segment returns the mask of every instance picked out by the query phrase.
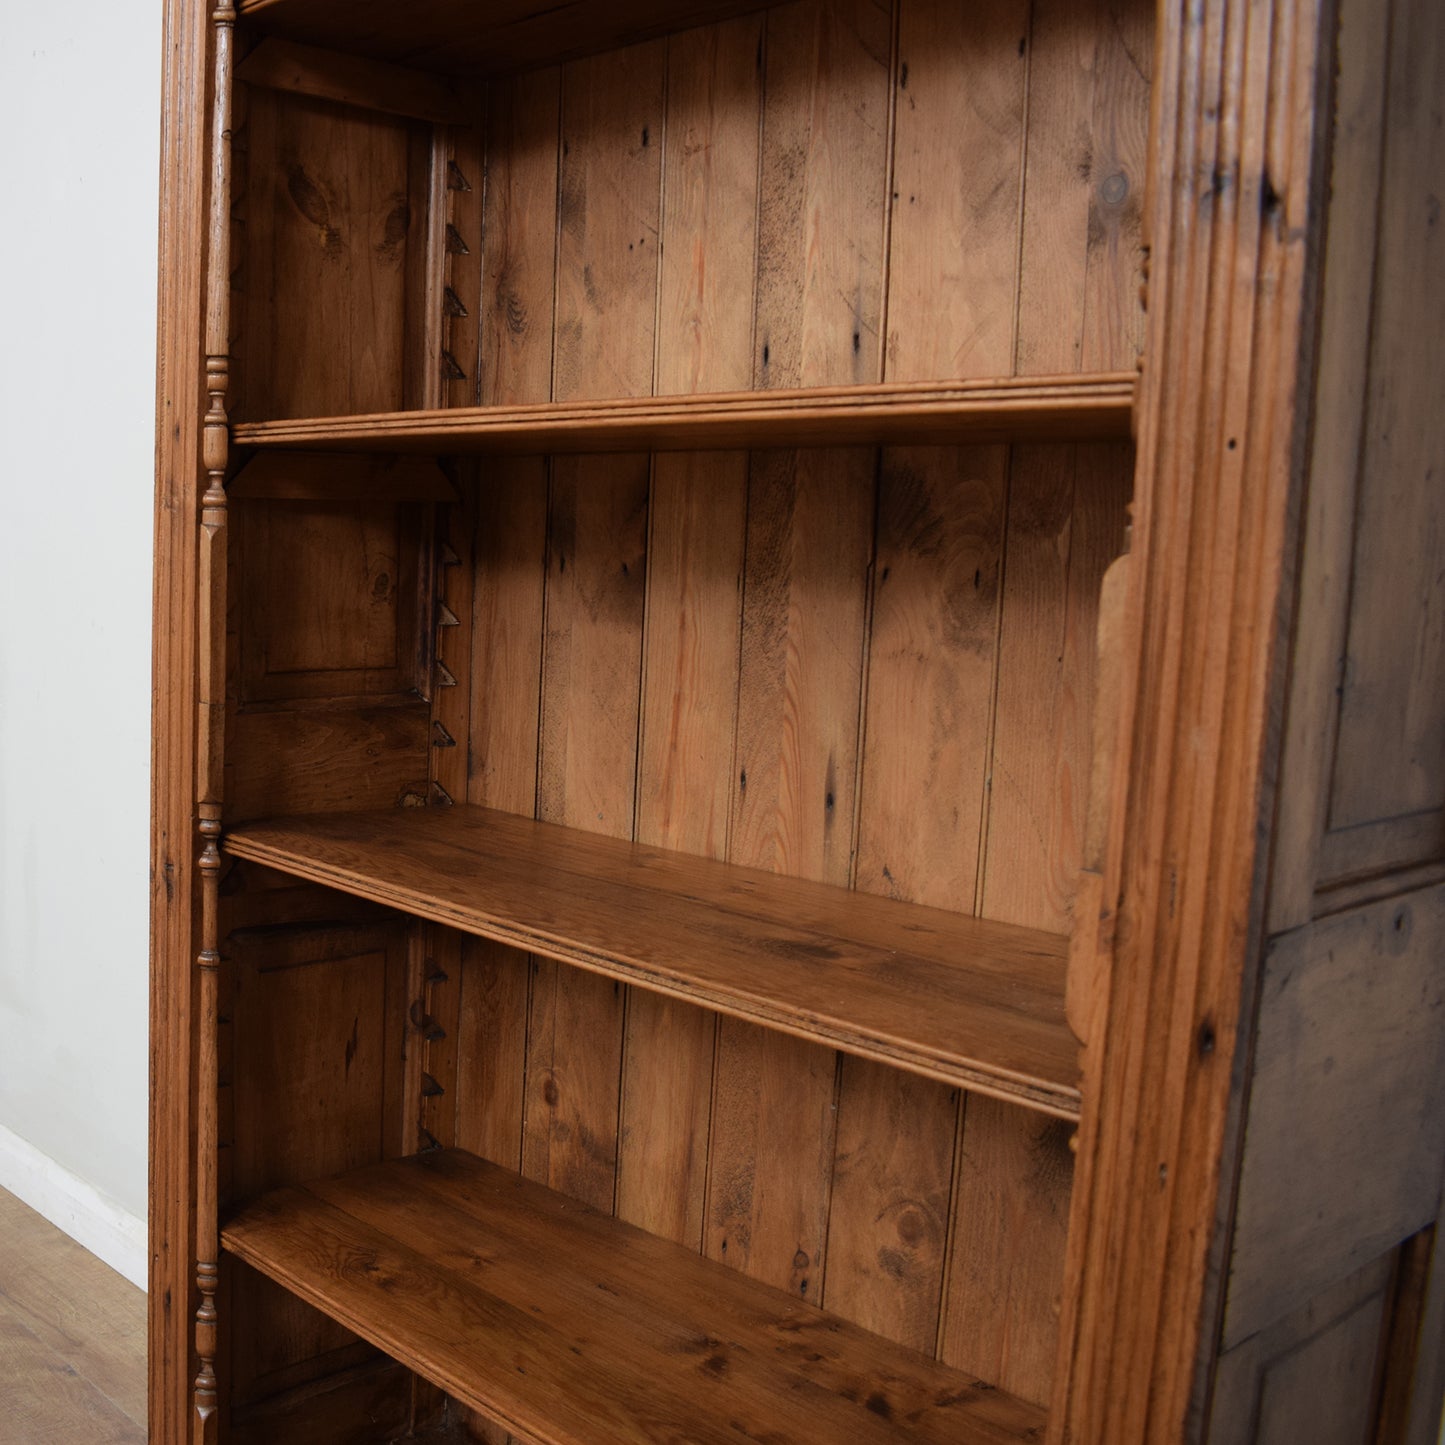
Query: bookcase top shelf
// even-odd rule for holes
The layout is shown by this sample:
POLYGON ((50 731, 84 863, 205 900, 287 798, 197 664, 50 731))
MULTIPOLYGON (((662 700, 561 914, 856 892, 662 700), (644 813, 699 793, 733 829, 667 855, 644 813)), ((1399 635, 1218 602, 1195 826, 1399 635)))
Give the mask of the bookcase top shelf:
POLYGON ((1078 1117, 1080 1052, 1064 1015, 1065 937, 640 845, 474 806, 323 815, 243 824, 225 835, 227 853, 525 950, 1058 1117, 1078 1117))
POLYGON ((519 406, 459 408, 237 423, 232 432, 237 445, 337 451, 534 453, 818 446, 877 443, 916 444, 994 443, 1021 440, 1123 440, 1129 437, 1136 375, 1127 372, 1063 377, 897 384, 566 402, 519 406))
POLYGON ((681 1439, 711 1445, 747 1439, 798 1445, 816 1441, 929 1445, 1008 1445, 1041 1438, 1045 1412, 789 1295, 459 1150, 447 1150, 370 1166, 338 1178, 277 1190, 246 1208, 222 1230, 227 1249, 521 1439, 541 1445, 646 1445, 681 1439))
POLYGON ((360 55, 457 75, 479 77, 538 67, 769 7, 768 0, 621 0, 603 5, 591 0, 493 0, 482 6, 470 0, 338 0, 241 0, 238 13, 270 33, 306 43, 334 45, 360 55))

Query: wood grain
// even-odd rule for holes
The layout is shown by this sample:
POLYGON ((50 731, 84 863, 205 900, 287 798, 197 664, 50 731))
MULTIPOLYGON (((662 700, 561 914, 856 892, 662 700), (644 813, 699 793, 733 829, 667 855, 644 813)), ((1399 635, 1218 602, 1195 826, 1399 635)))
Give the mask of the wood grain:
POLYGON ((423 226, 409 212, 409 123, 324 100, 269 91, 252 94, 250 105, 250 191, 247 201, 247 336, 250 355, 245 402, 251 416, 280 417, 322 413, 353 414, 402 406, 407 250, 422 241, 423 226))
POLYGON ((228 738, 232 754, 227 773, 227 818, 238 820, 283 812, 388 807, 426 799, 430 736, 428 709, 419 702, 411 705, 244 713, 233 718, 228 738))
POLYGON ((556 339, 552 396, 559 401, 604 397, 648 396, 653 391, 655 322, 659 257, 665 46, 660 41, 573 63, 563 69, 560 173, 558 181, 558 241, 556 339))
POLYGON ((740 862, 797 877, 846 884, 850 876, 861 680, 874 506, 874 457, 869 451, 821 451, 755 454, 749 484, 747 559, 744 587, 736 793, 733 808, 731 857, 740 862))
POLYGON ((464 87, 421 70, 366 59, 325 48, 301 45, 276 38, 265 38, 236 67, 236 79, 248 85, 306 95, 343 104, 436 123, 461 125, 470 123, 473 98, 464 87))
POLYGON ((1320 853, 1326 837, 1339 710, 1336 694, 1348 628, 1349 586, 1357 507, 1370 351, 1358 338, 1369 335, 1377 255, 1388 36, 1375 0, 1342 0, 1330 181, 1314 401, 1316 417, 1302 530, 1293 664, 1282 752, 1282 779, 1270 884, 1268 925, 1272 933, 1301 926, 1314 917, 1316 884, 1340 873, 1321 866, 1320 853))
POLYGON ((835 1054, 830 1050, 726 1018, 719 1025, 704 1246, 707 1257, 807 1301, 822 1299, 835 1115, 835 1054))
POLYGON ((865 1328, 931 1355, 936 1348, 947 1242, 959 1093, 939 1084, 848 1055, 841 1062, 836 1145, 828 1226, 825 1307, 865 1328))
POLYGON ((806 0, 768 14, 761 158, 753 379, 758 388, 874 382, 881 380, 882 278, 890 98, 891 29, 889 7, 878 0, 806 0))
POLYGON ((1445 1169, 1445 985, 1437 963, 1445 934, 1445 889, 1434 888, 1306 927, 1275 941, 1265 965, 1253 1084, 1250 1091, 1224 1335, 1226 1345, 1236 1343, 1431 1222, 1438 1208, 1445 1169), (1353 1181, 1348 1191, 1332 1187, 1339 1178, 1353 1181))
POLYGON ((981 911, 986 917, 1067 932, 1083 853, 1093 747, 1099 603, 1104 570, 1123 549, 1133 456, 1125 447, 1020 447, 1014 450, 1010 485, 1005 573, 1000 619, 998 679, 987 813, 987 857, 981 891, 981 911))
POLYGON ((858 888, 880 895, 972 912, 979 857, 1002 573, 1007 454, 997 449, 906 449, 885 451, 880 482, 875 592, 868 664, 868 701, 856 875, 858 888))
POLYGON ((1047 1401, 1052 1384, 1057 1341, 1055 1320, 1062 1284, 1073 1163, 1067 1126, 974 1094, 965 1103, 957 1176, 954 1229, 938 1358, 959 1368, 986 1372, 985 1377, 1030 1400, 1047 1401))
MULTIPOLYGON (((554 459, 550 510, 537 795, 538 817, 624 840, 633 832, 648 476, 646 457, 554 459)), ((562 967, 552 957, 534 961, 528 1035, 524 1171, 608 1209, 614 1198, 625 994, 618 982, 562 967)))
POLYGON ((1125 438, 1128 434, 1135 380, 1131 373, 1110 373, 1097 376, 781 389, 775 394, 744 392, 692 398, 661 398, 382 414, 238 423, 233 432, 238 443, 250 446, 352 451, 525 453, 571 451, 734 449, 741 447, 821 446, 895 440, 919 443, 997 442, 1019 438, 1125 438))
POLYGON ((1207 1266, 1225 1160, 1231 1157, 1236 1050, 1247 1038, 1261 908, 1254 882, 1273 804, 1272 752, 1297 500, 1293 464, 1304 418, 1296 405, 1310 352, 1318 149, 1326 142, 1320 101, 1331 64, 1318 6, 1281 1, 1259 9, 1159 10, 1148 183, 1150 282, 1121 692, 1124 699, 1100 904, 1110 981, 1085 1058, 1087 1106, 1080 1134, 1051 1437, 1083 1444, 1181 1436, 1213 1345, 1206 1325, 1217 1307, 1217 1274, 1207 1266), (1199 176, 1235 176, 1234 184, 1201 196, 1199 176))
POLYGON ((1338 1445, 1372 1445, 1377 1438, 1374 1410, 1380 1351, 1387 1319, 1396 1255, 1392 1252, 1371 1261, 1341 1281, 1317 1293, 1285 1317, 1220 1355, 1206 1438, 1207 1445, 1231 1445, 1242 1440, 1271 1445, 1287 1445, 1307 1429, 1306 1438, 1338 1445))
MULTIPOLYGON (((1329 816, 1331 829, 1445 807, 1445 578, 1439 564, 1445 509, 1438 472, 1445 433, 1432 382, 1445 358, 1445 287, 1411 285, 1405 278, 1438 276, 1445 261, 1440 234, 1438 199, 1445 187, 1441 116, 1421 100, 1445 85, 1445 39, 1428 5, 1395 5, 1386 96, 1370 363, 1351 580, 1351 598, 1329 816)), ((1437 834, 1428 856, 1440 857, 1445 838, 1437 834)))
POLYGON ((751 297, 755 278, 763 17, 748 16, 728 24, 688 31, 669 39, 667 51, 667 101, 655 391, 661 395, 737 390, 748 386, 752 375, 752 308, 739 300, 751 297))
POLYGON ((378 58, 400 60, 445 73, 474 76, 530 70, 544 64, 611 49, 672 31, 706 24, 759 7, 756 0, 691 0, 685 5, 654 0, 621 0, 602 9, 586 0, 539 4, 532 0, 504 0, 481 9, 453 0, 412 0, 404 15, 383 0, 246 0, 239 8, 248 20, 271 32, 314 43, 344 43, 347 49, 378 58))
POLYGON ((384 1348, 528 1441, 600 1444, 686 1438, 720 1444, 742 1431, 783 1442, 828 1438, 997 1445, 1026 1439, 1041 1424, 1037 1411, 808 1306, 503 1170, 451 1150, 272 1195, 226 1225, 226 1247, 372 1336, 384 1348))
MULTIPOLYGON (((748 458, 745 454, 719 453, 655 458, 652 488, 635 836, 638 841, 717 859, 727 854, 737 704, 739 604, 742 576, 748 458)), ((618 1216, 680 1242, 701 1245, 717 1016, 638 990, 629 999, 624 1067, 618 1190, 618 1216)))
MULTIPOLYGON (((543 645, 548 466, 544 457, 494 463, 478 484, 475 545, 476 568, 471 619, 472 650, 467 801, 531 817, 536 809, 538 734, 543 645)), ((470 939, 465 943, 459 1020, 457 1144, 511 1168, 520 1168, 524 1121, 524 1092, 531 969, 524 952, 489 940, 470 939)))
POLYGON ((146 1408, 145 1295, 11 1195, 0 1190, 0 1332, 6 1342, 0 1346, 0 1406, 13 1445, 43 1445, 65 1433, 118 1445, 140 1445, 145 1439, 146 1408))
POLYGON ((560 123, 560 71, 554 67, 494 83, 489 92, 481 325, 481 400, 493 407, 551 400, 557 237, 558 138, 560 123))
POLYGON ((893 381, 1008 373, 1013 366, 1024 139, 1026 58, 1031 0, 996 0, 965 6, 940 5, 934 0, 901 0, 899 7, 899 62, 888 298, 886 377, 893 381))
POLYGON ((227 852, 618 978, 957 1083, 1022 1101, 1066 1117, 1075 1110, 1076 1049, 1063 1018, 1063 939, 1050 935, 644 847, 485 810, 459 807, 248 824, 227 834, 227 852))

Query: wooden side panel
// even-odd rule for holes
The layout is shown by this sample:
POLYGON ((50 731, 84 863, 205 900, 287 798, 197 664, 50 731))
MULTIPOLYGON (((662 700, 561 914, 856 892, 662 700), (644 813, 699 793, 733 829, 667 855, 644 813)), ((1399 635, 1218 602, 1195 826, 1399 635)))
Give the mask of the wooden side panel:
POLYGON ((310 698, 402 698, 429 689, 421 668, 425 657, 420 568, 424 551, 430 549, 428 508, 399 503, 257 501, 236 506, 237 556, 245 578, 240 664, 240 705, 297 701, 310 698))
POLYGON ((1248 1113, 1224 1334, 1226 1349, 1431 1222, 1439 1207, 1445 1159, 1445 889, 1439 886, 1306 927, 1274 941, 1267 960, 1248 1113))
MULTIPOLYGON (((396 1154, 402 1133, 401 1090, 407 947, 404 926, 386 923, 233 934, 225 946, 233 979, 230 1180, 233 1202, 250 1200, 270 1188, 339 1171, 396 1154)), ((229 1275, 232 1398, 238 1403, 259 1399, 353 1362, 359 1349, 347 1331, 250 1271, 236 1265, 229 1275)))
POLYGON ((1439 274, 1441 263, 1433 197, 1442 191, 1441 118, 1431 101, 1445 72, 1445 47, 1432 6, 1412 0, 1382 5, 1343 0, 1316 406, 1279 828, 1271 891, 1271 927, 1286 928, 1349 905, 1349 894, 1380 897, 1397 890, 1389 876, 1445 861, 1445 596, 1441 593, 1445 532, 1439 469, 1445 434, 1428 377, 1439 364, 1441 288, 1417 280, 1439 274))
POLYGON ((250 499, 235 502, 230 537, 230 575, 241 580, 228 606, 227 822, 285 813, 392 806, 425 801, 431 748, 428 704, 431 612, 433 605, 431 506, 365 498, 364 479, 358 479, 357 499, 314 500, 250 499))
POLYGON ((245 302, 246 392, 237 416, 257 419, 394 410, 403 404, 408 250, 424 244, 422 217, 412 215, 411 139, 415 123, 303 96, 259 90, 250 96, 248 145, 250 185, 246 199, 245 302))
POLYGON ((1317 1295, 1272 1326, 1221 1356, 1206 1439, 1209 1445, 1292 1445, 1295 1441, 1325 1442, 1329 1445, 1374 1445, 1380 1357, 1391 1304, 1394 1255, 1388 1253, 1317 1295))
POLYGON ((1436 8, 1419 0, 1400 0, 1394 7, 1385 118, 1366 424, 1361 457, 1349 623, 1330 814, 1331 828, 1342 828, 1429 811, 1441 819, 1429 857, 1445 855, 1445 567, 1445 481, 1440 472, 1445 433, 1435 380, 1445 359, 1445 287, 1422 278, 1438 278, 1445 269, 1445 244, 1440 235, 1439 198, 1445 191, 1445 121, 1431 99, 1445 87, 1445 38, 1436 8))

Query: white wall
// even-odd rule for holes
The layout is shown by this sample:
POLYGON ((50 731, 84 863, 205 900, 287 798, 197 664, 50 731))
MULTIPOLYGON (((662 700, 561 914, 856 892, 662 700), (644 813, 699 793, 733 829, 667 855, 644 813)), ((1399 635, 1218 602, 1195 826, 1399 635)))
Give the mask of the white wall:
POLYGON ((144 1275, 147 1133, 149 647, 160 30, 160 0, 74 0, 48 5, 0 0, 0 581, 0 1185, 22 1196, 140 1283, 144 1275))

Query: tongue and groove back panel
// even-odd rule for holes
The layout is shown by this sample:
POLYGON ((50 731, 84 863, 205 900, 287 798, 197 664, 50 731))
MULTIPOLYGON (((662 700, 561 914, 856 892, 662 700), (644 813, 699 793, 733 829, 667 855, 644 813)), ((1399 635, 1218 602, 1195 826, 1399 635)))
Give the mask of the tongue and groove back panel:
MULTIPOLYGON (((328 628, 340 661, 285 651, 310 620, 266 599, 233 615, 229 816, 454 797, 622 837, 1029 925, 1067 930, 1088 794, 1095 622, 1102 569, 1123 549, 1133 452, 1121 445, 1022 445, 483 458, 453 467, 422 503, 374 479, 352 496, 237 497, 233 560, 242 593, 285 574, 282 527, 301 520, 334 592, 328 628), (441 525, 448 552, 413 562, 421 533, 441 525), (259 694, 246 658, 281 659, 259 694)), ((260 89, 245 95, 238 138, 250 175, 237 210, 236 408, 239 419, 396 409, 437 393, 454 405, 1131 368, 1141 339, 1139 233, 1152 17, 1139 0, 997 0, 970 7, 930 0, 810 0, 491 83, 478 96, 479 134, 456 134, 445 247, 428 240, 428 138, 421 123, 260 89), (446 370, 426 376, 425 257, 445 248, 452 331, 446 370)), ((322 1070, 310 1082, 355 1137, 349 1164, 433 1137, 476 1151, 1040 1403, 1050 1391, 1071 1171, 1068 1125, 501 947, 428 927, 399 964, 385 922, 359 922, 377 938, 329 937, 317 959, 353 948, 360 1038, 385 1041, 400 971, 425 1023, 379 1064, 322 1070), (354 1121, 358 1090, 406 1117, 384 1128, 354 1121)), ((328 1325, 291 1324, 291 1355, 252 1366, 240 1397, 305 1378, 308 1354, 356 1365, 328 1325)), ((326 1016, 327 968, 287 956, 275 1019, 326 1016)), ((254 1080, 235 1080, 237 1129, 263 1131, 279 1104, 254 1080)), ((306 1313, 258 1293, 255 1318, 306 1313)), ((268 881, 251 867, 233 885, 244 895, 268 881)), ((238 980, 283 974, 239 960, 238 980)), ((271 1029, 254 1007, 235 1026, 271 1029)))

